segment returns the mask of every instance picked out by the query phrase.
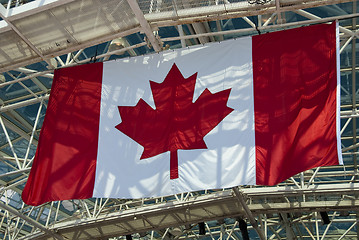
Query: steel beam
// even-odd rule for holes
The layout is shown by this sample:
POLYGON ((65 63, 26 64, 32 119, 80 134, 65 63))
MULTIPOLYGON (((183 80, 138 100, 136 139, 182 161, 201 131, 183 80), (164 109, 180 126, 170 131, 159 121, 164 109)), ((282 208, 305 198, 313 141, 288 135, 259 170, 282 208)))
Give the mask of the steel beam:
POLYGON ((44 100, 48 100, 49 98, 49 94, 45 94, 47 95, 41 96, 38 98, 34 98, 20 102, 14 103, 9 105, 1 106, 0 109, 0 113, 15 109, 39 103, 44 100))
POLYGON ((39 229, 47 235, 56 238, 54 239, 63 240, 63 237, 60 235, 56 233, 55 233, 39 223, 31 218, 19 212, 15 209, 4 203, 0 201, 0 208, 1 208, 13 214, 14 215, 19 217, 30 224, 39 229))
POLYGON ((127 1, 140 24, 142 29, 146 35, 151 44, 153 48, 156 52, 160 52, 162 49, 162 48, 159 43, 157 38, 156 37, 153 33, 153 31, 150 25, 145 18, 136 0, 127 0, 127 1))
POLYGON ((249 220, 251 224, 256 231, 258 235, 261 240, 265 240, 265 236, 261 229, 258 226, 258 224, 253 215, 251 211, 247 205, 244 199, 243 193, 240 193, 237 187, 232 188, 237 198, 241 204, 244 209, 249 220))
POLYGON ((9 8, 9 9, 6 14, 6 17, 11 21, 17 20, 20 19, 36 14, 52 9, 56 7, 60 7, 76 0, 35 0, 19 6, 13 8, 9 8))
POLYGON ((53 67, 49 59, 44 56, 37 47, 30 42, 19 30, 6 16, 1 13, 1 10, 0 12, 0 18, 2 18, 11 28, 29 47, 32 50, 43 60, 52 68, 54 68, 53 67))
MULTIPOLYGON (((161 229, 188 224, 195 224, 201 221, 207 221, 232 217, 243 216, 245 212, 243 205, 239 204, 237 196, 229 190, 226 191, 213 193, 201 196, 188 198, 185 202, 174 200, 146 206, 142 200, 137 201, 130 201, 121 210, 106 213, 102 213, 96 217, 91 217, 78 219, 55 224, 51 229, 61 234, 65 237, 71 238, 72 234, 77 231, 106 226, 115 226, 125 222, 130 224, 134 230, 126 228, 122 229, 114 227, 113 235, 123 235, 135 233, 134 231, 142 232, 152 230, 161 229), (176 219, 170 216, 175 213, 176 219)), ((293 212, 307 212, 337 210, 339 211, 355 209, 359 207, 359 198, 354 197, 359 194, 359 183, 351 184, 332 184, 312 185, 303 189, 288 186, 276 187, 268 187, 246 188, 241 189, 251 200, 247 208, 254 214, 293 212), (299 202, 295 199, 303 194, 306 195, 307 202, 299 202), (309 196, 323 196, 322 200, 309 201, 309 196), (283 198, 283 196, 294 197, 289 202, 283 198), (337 200, 324 200, 325 196, 333 198, 335 196, 337 200), (266 202, 259 203, 258 200, 266 197, 266 202), (350 197, 342 199, 342 196, 350 196, 350 197)), ((26 239, 32 239, 40 236, 41 234, 28 235, 26 239)), ((304 225, 306 219, 301 219, 304 225)), ((93 235, 92 237, 95 238, 100 236, 93 235)))

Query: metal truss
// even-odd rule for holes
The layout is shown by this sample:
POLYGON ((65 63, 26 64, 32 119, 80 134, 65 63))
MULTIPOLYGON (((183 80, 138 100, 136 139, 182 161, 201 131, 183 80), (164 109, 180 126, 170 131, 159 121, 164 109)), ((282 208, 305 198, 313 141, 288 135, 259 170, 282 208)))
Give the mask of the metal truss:
POLYGON ((357 57, 359 32, 357 25, 357 1, 350 0, 273 0, 263 4, 252 4, 247 1, 215 0, 192 1, 188 0, 146 0, 108 1, 90 0, 76 1, 72 0, 14 1, 0 1, 0 97, 0 239, 129 239, 130 234, 134 239, 243 239, 247 230, 251 239, 359 239, 359 202, 357 121, 359 114, 357 99, 358 90, 357 73, 359 64, 357 57), (226 39, 330 21, 338 20, 340 25, 342 95, 341 100, 341 129, 344 166, 322 167, 303 172, 274 187, 254 186, 239 186, 232 189, 209 190, 148 199, 94 199, 51 202, 35 207, 25 205, 21 200, 20 196, 30 170, 49 96, 54 69, 94 61, 101 61, 157 52, 173 48, 224 40, 226 39))

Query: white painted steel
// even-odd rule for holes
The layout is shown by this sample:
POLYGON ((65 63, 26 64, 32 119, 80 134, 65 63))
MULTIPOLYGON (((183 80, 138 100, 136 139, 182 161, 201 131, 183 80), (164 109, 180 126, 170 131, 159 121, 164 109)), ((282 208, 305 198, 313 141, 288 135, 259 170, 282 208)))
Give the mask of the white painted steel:
MULTIPOLYGON (((148 231, 148 238, 170 239, 171 227, 189 227, 177 239, 194 238, 198 237, 197 222, 206 221, 207 237, 212 240, 218 237, 235 239, 240 237, 240 231, 234 219, 238 216, 244 217, 245 213, 230 190, 214 192, 190 193, 153 199, 129 200, 106 199, 75 201, 69 203, 78 208, 69 214, 62 202, 47 204, 37 207, 30 207, 14 203, 19 200, 20 187, 28 173, 28 169, 16 170, 25 163, 22 157, 8 156, 2 152, 0 159, 10 170, 0 173, 0 196, 5 195, 0 202, 11 201, 17 208, 8 209, 0 205, 0 232, 5 233, 5 237, 28 239, 77 236, 81 239, 110 237, 119 235, 134 234, 138 231, 148 231), (234 220, 230 223, 218 224, 216 219, 234 220), (12 200, 7 194, 8 189, 16 193, 12 200), (38 225, 40 220, 45 220, 49 228, 38 225), (42 232, 32 231, 39 227, 42 232)), ((299 234, 298 238, 314 239, 318 238, 357 238, 357 233, 353 231, 357 221, 356 210, 359 206, 359 191, 357 171, 352 161, 341 167, 318 168, 293 177, 276 187, 264 187, 242 188, 247 205, 256 220, 267 229, 269 239, 284 237, 286 228, 276 213, 283 212, 289 214, 288 222, 293 231, 299 234), (315 211, 328 211, 331 221, 330 225, 323 227, 323 233, 315 229, 321 227, 321 218, 316 216, 315 211), (332 227, 347 223, 347 229, 340 233, 331 232, 332 227)), ((188 4, 177 9, 165 8, 165 1, 147 0, 129 1, 133 4, 137 4, 136 16, 129 17, 133 22, 127 27, 121 27, 114 31, 105 32, 101 35, 84 33, 78 36, 84 39, 64 48, 55 47, 44 54, 37 43, 29 42, 41 52, 37 56, 29 51, 18 59, 1 62, 0 71, 16 70, 18 67, 78 51, 73 59, 63 63, 67 66, 76 65, 75 61, 87 47, 146 30, 153 42, 159 41, 153 38, 153 31, 163 27, 214 21, 221 27, 220 20, 254 16, 260 14, 270 16, 258 29, 262 32, 359 16, 359 14, 346 9, 349 14, 344 13, 323 18, 313 14, 309 8, 320 10, 322 6, 351 2, 338 0, 289 0, 273 1, 264 5, 251 5, 244 1, 233 3, 226 1, 222 4, 217 1, 196 1, 203 6, 188 4), (293 11, 310 20, 283 23, 287 13, 293 11)), ((0 4, 0 12, 12 25, 0 20, 0 39, 6 36, 14 37, 12 41, 26 47, 21 41, 30 39, 21 28, 24 23, 34 21, 42 14, 50 14, 54 11, 69 9, 80 2, 90 11, 102 7, 97 1, 73 1, 37 0, 17 7, 5 8, 0 4), (15 38, 18 33, 23 34, 23 38, 15 38)), ((12 143, 14 150, 22 148, 18 144, 38 134, 34 121, 26 124, 15 113, 16 123, 4 118, 6 114, 48 99, 47 88, 37 83, 43 92, 33 92, 16 99, 4 101, 0 109, 4 126, 10 131, 20 136, 10 139, 10 143, 0 147, 1 152, 12 143), (31 96, 32 93, 39 97, 31 96), (22 122, 23 126, 17 126, 22 122)), ((348 104, 342 107, 340 119, 348 119, 341 129, 344 161, 357 155, 356 129, 351 130, 353 122, 359 115, 356 104, 348 104)), ((253 31, 253 27, 245 29, 231 29, 226 31, 210 32, 205 26, 199 34, 159 38, 164 42, 179 40, 183 43, 187 39, 199 38, 216 39, 213 37, 230 36, 234 34, 247 34, 253 31)), ((21 68, 20 71, 30 75, 0 84, 1 89, 17 83, 43 76, 51 80, 53 71, 34 72, 34 70, 21 68)), ((341 53, 345 54, 346 50, 358 36, 359 32, 351 26, 341 26, 343 40, 341 53)), ((142 42, 111 53, 100 53, 98 57, 104 57, 145 46, 147 42, 142 42)), ((55 28, 47 32, 39 32, 39 40, 50 41, 46 34, 53 35, 57 32, 55 28)), ((350 98, 356 94, 358 86, 354 83, 353 88, 343 88, 350 98)), ((359 69, 346 66, 342 73, 349 71, 355 72, 359 69)), ((92 24, 96 26, 93 22, 79 21, 80 25, 92 24)), ((83 63, 90 61, 90 57, 76 62, 83 63)), ((70 19, 71 15, 62 15, 64 19, 70 19)), ((105 11, 97 17, 108 16, 105 11)), ((0 50, 4 50, 4 44, 0 44, 0 50)), ((76 38, 71 34, 66 33, 72 39, 76 38)), ((33 144, 38 144, 34 137, 33 144)), ((250 226, 248 231, 254 231, 250 226)), ((106 28, 102 26, 100 32, 106 28)), ((139 234, 132 237, 139 238, 139 234)), ((156 50, 161 50, 159 45, 156 50)))

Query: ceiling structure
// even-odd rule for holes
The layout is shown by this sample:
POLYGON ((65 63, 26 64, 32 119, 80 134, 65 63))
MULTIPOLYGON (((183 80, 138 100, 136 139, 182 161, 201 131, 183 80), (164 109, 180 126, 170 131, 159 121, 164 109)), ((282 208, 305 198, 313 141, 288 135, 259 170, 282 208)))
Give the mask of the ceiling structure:
POLYGON ((359 64, 357 39, 359 35, 357 19, 357 2, 353 0, 173 0, 40 0, 33 1, 18 0, 0 0, 0 239, 131 239, 183 239, 242 239, 247 227, 250 239, 359 239, 359 202, 357 120, 359 113, 357 107, 359 88, 357 71, 359 64), (50 202, 36 207, 25 205, 20 197, 31 166, 49 97, 54 69, 90 62, 131 57, 211 42, 320 23, 338 20, 340 27, 341 93, 341 128, 344 165, 312 169, 293 177, 274 187, 256 186, 186 193, 152 199, 93 199, 50 202))

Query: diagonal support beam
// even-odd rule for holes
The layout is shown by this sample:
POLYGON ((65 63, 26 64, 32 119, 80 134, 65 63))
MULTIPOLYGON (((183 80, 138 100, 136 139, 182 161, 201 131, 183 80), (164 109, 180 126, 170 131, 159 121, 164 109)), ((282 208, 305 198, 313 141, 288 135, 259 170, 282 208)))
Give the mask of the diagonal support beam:
POLYGON ((19 217, 30 224, 39 229, 48 235, 53 237, 54 238, 59 240, 63 240, 63 238, 62 236, 51 231, 50 230, 39 223, 31 218, 21 213, 12 207, 9 206, 0 201, 0 208, 1 208, 19 217))
POLYGON ((258 224, 253 215, 247 204, 246 204, 242 193, 240 193, 237 187, 234 187, 232 188, 237 198, 241 204, 251 224, 256 231, 258 235, 261 240, 265 240, 266 239, 264 234, 260 228, 259 229, 258 224))
MULTIPOLYGON (((29 133, 28 133, 23 130, 7 119, 6 118, 2 118, 4 125, 9 129, 20 135, 22 137, 28 141, 30 140, 30 136, 29 133)), ((34 139, 33 142, 34 145, 37 146, 38 141, 34 139)))
POLYGON ((26 38, 12 22, 8 19, 4 13, 3 8, 4 8, 1 4, 0 9, 0 18, 2 18, 10 27, 27 45, 51 67, 53 68, 53 66, 49 59, 46 59, 42 53, 26 38))
POLYGON ((160 45, 151 28, 148 22, 145 18, 143 13, 140 8, 137 1, 135 0, 127 0, 127 1, 136 17, 140 24, 143 30, 153 47, 156 52, 160 52, 162 50, 160 45))
MULTIPOLYGON (((292 11, 302 16, 312 20, 318 20, 323 19, 313 14, 301 9, 298 10, 297 10, 292 11)), ((354 32, 341 26, 339 26, 339 30, 343 33, 344 33, 350 36, 354 36, 355 34, 354 32)))
POLYGON ((280 213, 280 216, 281 214, 283 220, 282 220, 284 224, 286 231, 286 235, 288 239, 296 240, 297 239, 296 235, 293 230, 292 227, 292 225, 290 221, 287 216, 287 213, 280 213))

